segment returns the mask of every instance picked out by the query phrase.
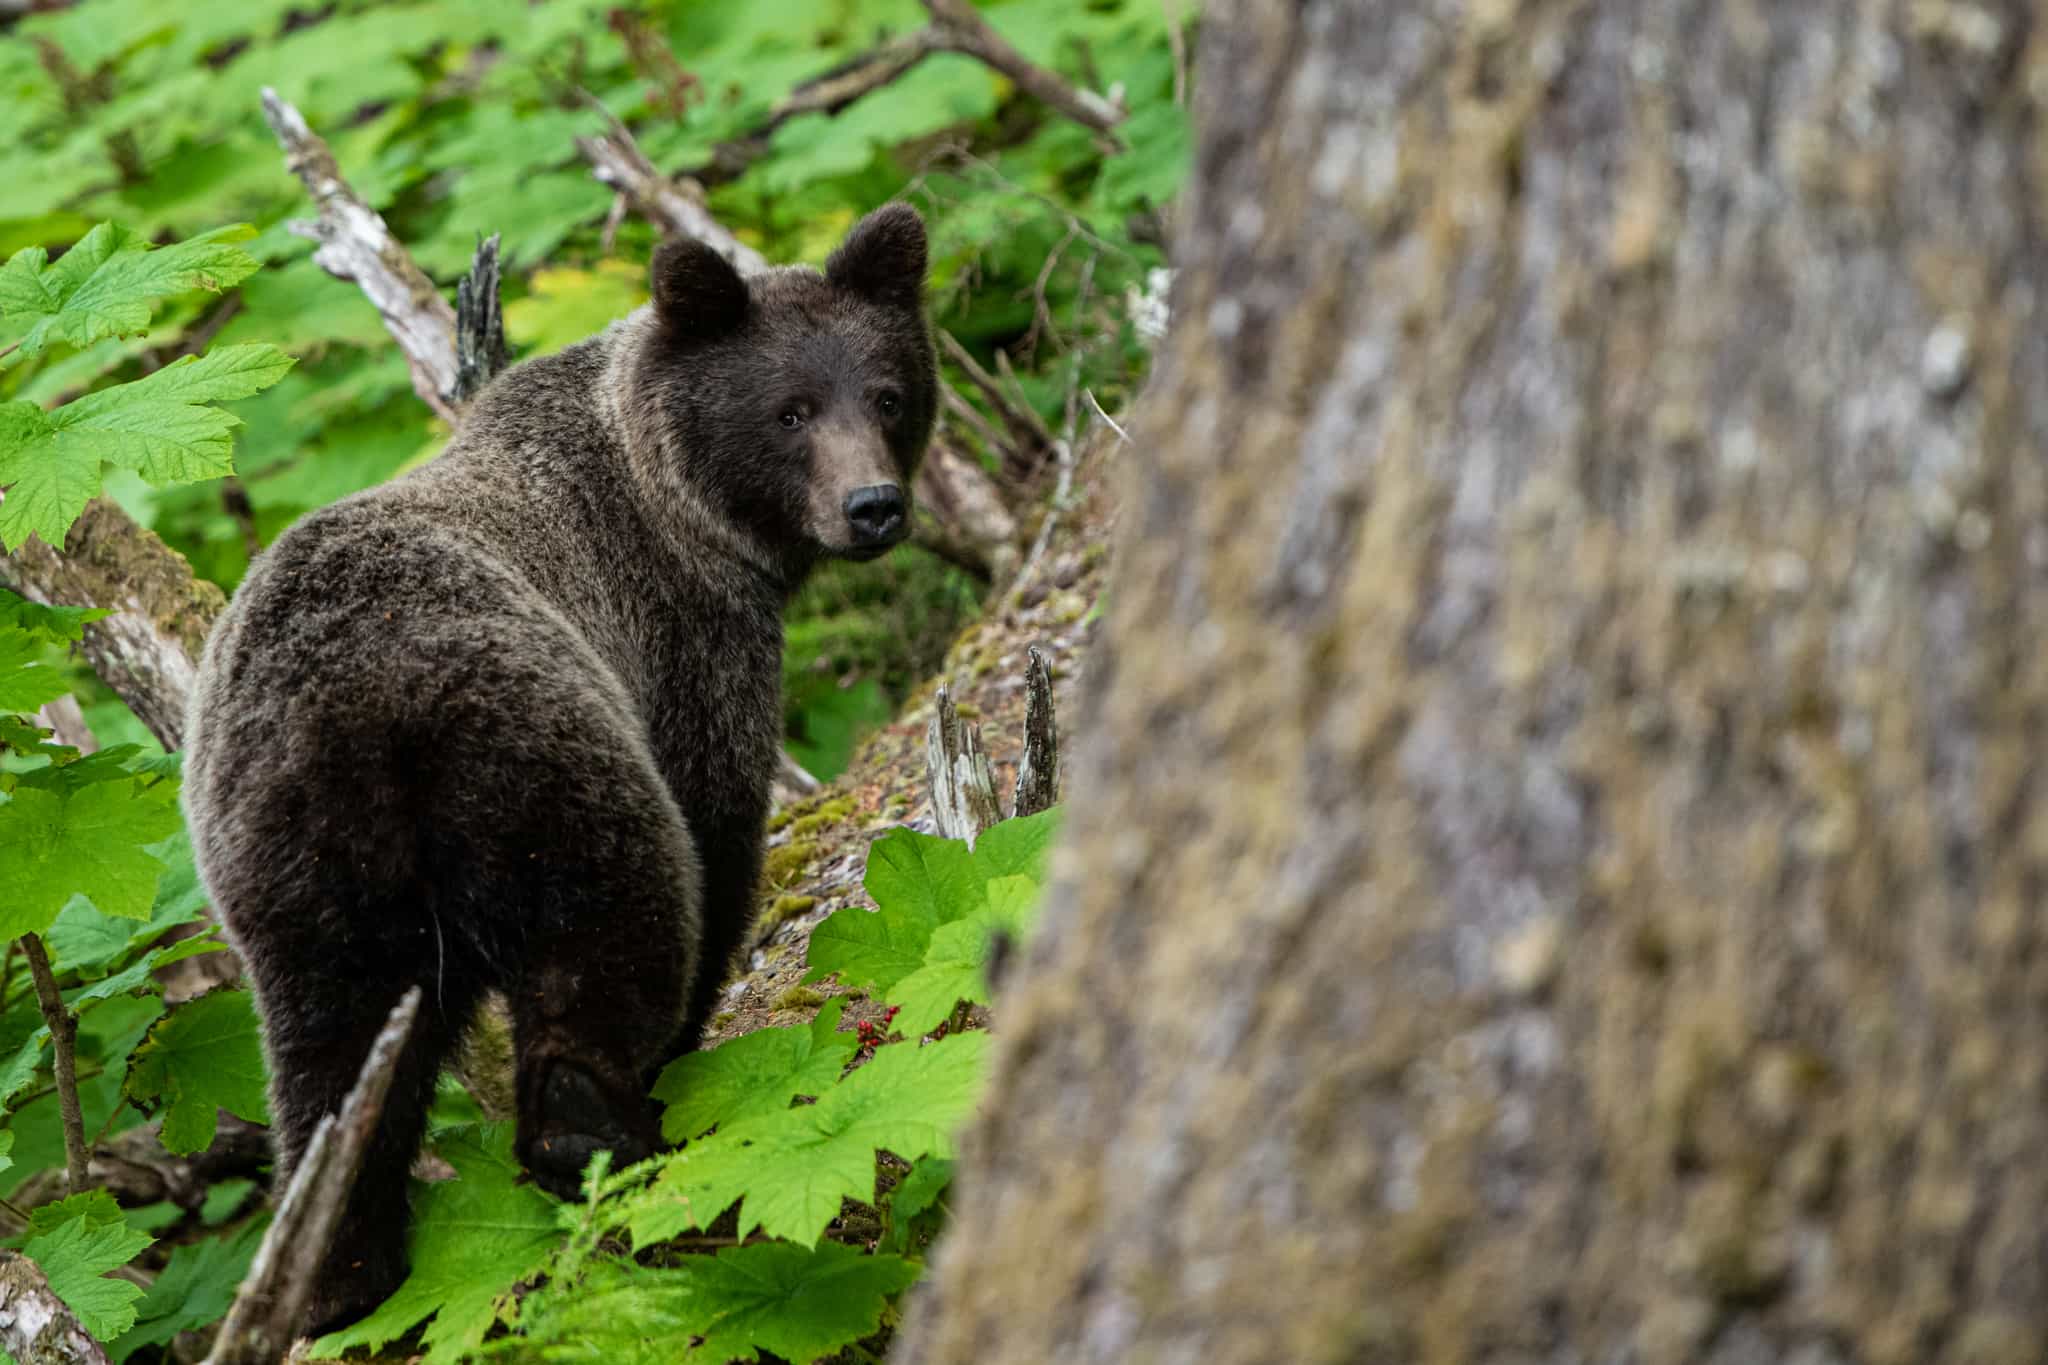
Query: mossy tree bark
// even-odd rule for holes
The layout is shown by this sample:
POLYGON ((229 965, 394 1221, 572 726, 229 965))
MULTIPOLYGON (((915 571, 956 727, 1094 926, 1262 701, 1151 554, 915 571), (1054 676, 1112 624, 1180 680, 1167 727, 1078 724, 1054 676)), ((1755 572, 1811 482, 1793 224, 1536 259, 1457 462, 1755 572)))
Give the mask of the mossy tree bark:
POLYGON ((1046 929, 998 1010, 1002 1057, 930 1297, 905 1334, 903 1356, 920 1362, 1388 1361, 2038 1362, 2048 1350, 2048 790, 2039 761, 2048 706, 2048 249, 2048 22, 2022 0, 1737 0, 1302 0, 1212 10, 1171 351, 1142 418, 1105 651, 1095 661, 1046 929))

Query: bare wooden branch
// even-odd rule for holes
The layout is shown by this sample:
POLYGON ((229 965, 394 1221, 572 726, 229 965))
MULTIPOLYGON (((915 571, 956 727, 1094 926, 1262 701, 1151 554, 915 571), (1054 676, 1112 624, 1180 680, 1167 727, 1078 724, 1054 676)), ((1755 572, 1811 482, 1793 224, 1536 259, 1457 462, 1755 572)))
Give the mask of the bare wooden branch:
POLYGON ((1028 648, 1028 663, 1025 675, 1026 701, 1025 741, 1013 791, 1013 816, 1020 817, 1040 812, 1057 803, 1059 796, 1059 750, 1051 673, 1043 653, 1035 646, 1028 648))
POLYGON ((778 770, 773 784, 774 798, 778 805, 787 804, 804 796, 812 795, 822 789, 822 783, 785 751, 779 755, 778 770))
POLYGON ((75 696, 67 695, 44 705, 37 713, 37 723, 49 729, 58 743, 74 748, 82 754, 96 753, 100 745, 83 716, 82 710, 75 696))
MULTIPOLYGON (((937 335, 942 353, 962 370, 995 411, 1009 434, 1004 449, 1006 475, 1020 481, 1028 479, 1042 467, 1053 446, 1054 436, 1029 405, 1015 399, 950 332, 939 330, 937 335)), ((957 407, 949 403, 949 410, 958 411, 957 407)))
POLYGON ((0 1251, 0 1345, 21 1365, 107 1365, 108 1358, 103 1348, 83 1329, 67 1305, 51 1289, 42 1270, 32 1260, 14 1251, 0 1251))
POLYGON ((998 431, 988 419, 948 383, 939 385, 940 408, 943 415, 971 432, 986 448, 996 455, 1002 467, 1006 469, 1022 463, 1024 458, 1004 433, 998 431))
POLYGON ((90 605, 112 609, 113 616, 85 625, 81 649, 92 666, 168 750, 182 743, 185 704, 205 635, 225 603, 218 587, 195 578, 188 564, 151 532, 137 525, 111 498, 93 499, 65 536, 62 554, 33 537, 12 555, 0 557, 0 585, 44 605, 90 605))
POLYGON ((46 950, 38 933, 28 933, 19 940, 30 968, 42 1016, 52 1035, 55 1050, 54 1069, 65 1144, 68 1191, 75 1194, 89 1187, 88 1157, 77 1086, 75 1050, 77 1019, 62 1001, 46 950))
POLYGON ((331 275, 356 283, 373 304, 408 360, 416 393, 451 424, 457 419, 458 366, 452 308, 391 232, 384 220, 348 185, 325 141, 312 132, 299 111, 266 86, 261 95, 265 118, 285 150, 287 167, 301 180, 319 209, 317 222, 292 222, 289 230, 320 243, 313 260, 331 275))
POLYGON ((457 369, 453 399, 457 404, 465 403, 508 366, 510 357, 503 329, 499 259, 500 234, 494 233, 478 244, 470 271, 458 282, 455 322, 457 369))
POLYGON ((836 114, 854 102, 904 75, 930 54, 948 52, 970 56, 995 69, 1028 94, 1114 142, 1111 130, 1125 118, 1125 111, 1107 99, 1071 84, 1059 75, 1029 61, 964 0, 924 0, 933 20, 921 29, 887 41, 797 85, 748 133, 719 145, 708 162, 691 173, 694 179, 710 186, 735 179, 768 150, 774 132, 789 120, 806 113, 836 114))
POLYGON ((703 203, 680 184, 658 171, 642 151, 628 129, 592 98, 591 104, 605 114, 609 127, 603 136, 576 138, 576 145, 598 180, 624 196, 633 208, 665 235, 682 235, 702 240, 724 255, 743 274, 757 274, 769 268, 765 256, 743 243, 713 217, 703 203))
POLYGON ((981 832, 1003 819, 995 795, 993 773, 976 724, 961 719, 945 686, 938 688, 934 711, 927 733, 927 765, 933 814, 938 833, 945 837, 965 840, 971 848, 981 832))
POLYGON ((1012 80, 1018 87, 1055 110, 1107 137, 1125 117, 1125 111, 1101 96, 1075 86, 1053 72, 1032 63, 985 21, 967 0, 924 0, 943 49, 977 58, 1012 80))
POLYGON ((372 1135, 421 1003, 421 989, 415 985, 406 992, 379 1033, 339 1114, 323 1117, 219 1333, 206 1365, 268 1365, 284 1356, 372 1135))
POLYGON ((1021 531, 1000 486, 977 463, 942 440, 933 444, 914 478, 915 542, 985 579, 999 583, 1011 575, 1021 559, 1016 545, 1021 531))

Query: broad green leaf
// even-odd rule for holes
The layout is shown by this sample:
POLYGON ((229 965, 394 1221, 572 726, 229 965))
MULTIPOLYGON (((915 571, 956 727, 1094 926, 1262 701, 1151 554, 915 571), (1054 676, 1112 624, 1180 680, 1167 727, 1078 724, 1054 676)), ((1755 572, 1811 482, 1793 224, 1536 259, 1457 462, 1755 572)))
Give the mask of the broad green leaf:
POLYGON ((45 662, 46 647, 43 641, 25 629, 0 624, 0 711, 26 714, 69 692, 71 688, 62 671, 45 662))
POLYGON ((12 1155, 15 1135, 11 1129, 0 1129, 0 1172, 4 1172, 13 1166, 14 1162, 12 1155))
POLYGON ((199 1151, 213 1141, 219 1107, 253 1122, 268 1122, 264 1068, 257 1020, 248 991, 218 990, 178 1007, 153 1027, 136 1051, 128 1074, 126 1093, 136 1101, 164 1105, 161 1139, 166 1148, 179 1156, 199 1151))
POLYGON ((951 1158, 927 1156, 913 1167, 898 1184, 889 1201, 887 1244, 900 1253, 910 1245, 914 1228, 921 1216, 934 1208, 950 1184, 955 1166, 951 1158))
POLYGON ((22 1252, 42 1269, 53 1291, 70 1307, 88 1333, 100 1341, 112 1340, 135 1323, 135 1301, 143 1296, 142 1287, 126 1280, 106 1279, 106 1272, 124 1265, 155 1239, 129 1227, 112 1198, 103 1191, 93 1191, 35 1211, 22 1252))
POLYGON ((991 1003, 985 969, 999 936, 1018 942, 1026 936, 1038 898, 1038 885, 1024 876, 1006 876, 991 880, 986 887, 987 908, 938 927, 931 935, 924 964, 891 986, 886 999, 902 1008, 895 1025, 908 1037, 922 1036, 943 1022, 959 1002, 991 1003))
POLYGON ((102 462, 134 470, 155 486, 194 481, 232 473, 232 432, 241 419, 211 404, 250 396, 282 378, 294 360, 268 344, 216 347, 204 357, 186 356, 141 379, 93 392, 49 413, 26 401, 0 404, 0 483, 13 485, 0 506, 0 544, 12 552, 33 532, 50 545, 62 545, 65 532, 100 486, 102 462))
MULTIPOLYGON (((49 1041, 49 1033, 35 1000, 28 998, 18 1002, 0 1018, 0 1107, 11 1107, 19 1095, 35 1080, 49 1041)), ((11 1139, 14 1131, 7 1130, 11 1139)))
POLYGON ((920 1268, 893 1255, 872 1255, 826 1240, 812 1249, 778 1242, 728 1249, 711 1258, 692 1258, 677 1284, 687 1333, 703 1339, 681 1359, 696 1362, 756 1361, 763 1350, 790 1361, 817 1361, 877 1331, 889 1299, 915 1282, 920 1268))
POLYGON ((227 226, 183 242, 155 249, 123 226, 102 222, 51 265, 43 247, 32 247, 16 253, 0 269, 0 316, 36 319, 19 346, 24 358, 35 358, 54 340, 81 347, 108 336, 135 333, 147 327, 155 299, 196 289, 218 292, 253 274, 260 263, 233 243, 254 237, 254 230, 244 225, 227 226))
POLYGON ((1000 877, 1021 876, 1041 883, 1045 877, 1046 862, 1063 812, 1055 807, 1030 816, 1002 821, 984 832, 977 840, 971 858, 984 883, 1000 877))
POLYGON ((863 986, 886 990, 923 966, 933 927, 922 919, 870 910, 854 904, 834 912, 814 929, 807 948, 807 982, 837 971, 840 982, 849 987, 863 986))
POLYGON ((57 643, 77 642, 83 638, 83 625, 113 614, 106 608, 47 606, 30 601, 4 588, 0 588, 0 627, 18 628, 57 643))
POLYGON ((880 910, 933 927, 970 912, 979 905, 979 886, 987 877, 978 874, 965 842, 926 835, 907 829, 895 829, 876 841, 870 851, 863 885, 880 910))
POLYGON ((586 339, 648 301, 646 270, 622 261, 608 258, 589 270, 565 267, 537 269, 528 280, 531 293, 504 306, 504 321, 508 339, 524 354, 548 354, 586 339))
POLYGON ((875 1152, 883 1147, 911 1161, 928 1154, 951 1155, 953 1132, 972 1110, 983 1086, 988 1035, 976 1031, 923 1046, 908 1042, 878 1049, 874 1058, 810 1105, 740 1121, 673 1157, 652 1189, 628 1202, 628 1225, 639 1246, 708 1222, 742 1198, 741 1235, 758 1227, 769 1235, 812 1245, 840 1209, 843 1199, 873 1200, 875 1152))
POLYGON ((109 1356, 117 1365, 144 1347, 169 1343, 180 1332, 205 1326, 223 1318, 268 1226, 268 1217, 252 1218, 227 1235, 177 1247, 151 1286, 134 1307, 134 1326, 109 1343, 109 1356))
POLYGON ((103 913, 135 919, 147 919, 164 865, 146 849, 179 829, 175 783, 150 784, 124 776, 123 780, 99 781, 67 793, 23 784, 0 809, 0 939, 46 930, 72 895, 84 895, 103 913))
POLYGON ((173 836, 146 850, 165 864, 147 919, 142 922, 108 916, 80 896, 65 904, 46 934, 52 959, 60 973, 70 973, 82 980, 93 980, 123 955, 157 938, 170 928, 201 919, 205 915, 206 897, 196 872, 188 835, 181 828, 173 836))
POLYGON ((435 1151, 456 1169, 457 1179, 415 1187, 410 1276, 392 1296, 361 1322, 317 1340, 312 1354, 324 1359, 356 1345, 377 1351, 432 1314, 425 1336, 427 1365, 456 1360, 477 1346, 510 1303, 512 1285, 538 1271, 561 1240, 560 1205, 530 1184, 520 1183, 521 1171, 512 1154, 512 1125, 498 1124, 446 1130, 436 1137, 435 1151))
POLYGON ((785 1110, 796 1095, 818 1096, 834 1083, 859 1044, 855 1034, 835 1031, 845 1000, 837 997, 827 1002, 810 1024, 763 1029, 730 1040, 713 1049, 682 1055, 665 1068, 654 1087, 653 1096, 667 1105, 662 1123, 664 1138, 675 1143, 746 1117, 785 1110))

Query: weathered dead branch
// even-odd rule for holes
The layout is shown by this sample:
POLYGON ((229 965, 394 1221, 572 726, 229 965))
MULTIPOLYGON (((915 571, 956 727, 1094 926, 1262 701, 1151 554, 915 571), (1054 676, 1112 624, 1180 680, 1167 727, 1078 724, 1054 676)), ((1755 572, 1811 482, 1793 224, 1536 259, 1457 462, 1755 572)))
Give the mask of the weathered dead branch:
POLYGON ((284 1356, 343 1207, 353 1185, 411 1031, 422 997, 417 985, 406 991, 377 1037, 339 1114, 323 1117, 219 1333, 206 1365, 268 1365, 284 1356))
POLYGON ((759 273, 769 267, 763 255, 740 241, 716 219, 686 185, 664 175, 654 167, 625 126, 593 99, 590 103, 604 113, 609 127, 601 136, 576 138, 576 145, 598 180, 623 195, 627 204, 665 235, 691 236, 713 246, 743 274, 759 273))
POLYGON ((61 552, 32 537, 12 555, 0 557, 0 585, 45 605, 89 605, 111 609, 113 615, 83 627, 82 651, 97 673, 122 699, 167 750, 182 744, 185 705, 205 635, 225 602, 217 586, 195 578, 188 563, 149 531, 139 526, 110 498, 92 500, 67 534, 61 552))
POLYGON ((811 113, 832 115, 904 75, 930 54, 949 52, 973 57, 999 72, 1030 96, 1092 130, 1114 145, 1113 129, 1125 118, 1125 111, 1106 98, 1073 85, 1057 74, 1028 60, 964 0, 924 0, 932 21, 922 28, 887 41, 795 86, 754 129, 717 147, 710 161, 690 173, 695 180, 710 186, 735 179, 766 152, 777 129, 798 116, 811 113))
POLYGON ((500 291, 499 234, 495 233, 478 244, 470 271, 458 282, 455 322, 457 369, 453 400, 464 404, 509 365, 510 357, 504 334, 500 291))
POLYGON ((1046 810, 1059 800, 1059 748, 1050 669, 1040 648, 1030 646, 1025 677, 1027 704, 1024 748, 1019 762, 1013 794, 1013 816, 1020 817, 1046 810))
POLYGON ((974 460, 943 440, 933 442, 912 483, 916 513, 913 542, 986 580, 1001 583, 1013 573, 1021 558, 1016 547, 1021 530, 1001 487, 974 460))
POLYGON ((313 260, 331 275, 356 283, 377 310, 406 357, 417 394, 451 424, 457 420, 458 367, 453 310, 381 218, 347 183, 325 141, 312 132, 300 112, 266 86, 261 95, 265 118, 285 150, 287 166, 304 184, 320 212, 316 222, 293 221, 290 230, 319 244, 313 260))
POLYGON ((0 1345, 21 1365, 108 1365, 104 1349, 83 1329, 67 1305, 51 1289, 43 1272, 32 1260, 13 1251, 0 1251, 0 1345))
MULTIPOLYGON (((1000 436, 990 433, 984 437, 1002 454, 1004 476, 1022 484, 1039 473, 1053 449, 1055 437, 1029 405, 1016 398, 993 376, 948 332, 941 330, 936 333, 942 353, 964 372, 994 411, 1003 428, 1000 436)), ((975 411, 955 395, 956 401, 948 402, 948 411, 964 418, 975 411)))
POLYGON ((992 768, 980 738, 978 726, 959 717, 948 690, 943 684, 938 690, 927 734, 927 769, 931 787, 931 805, 937 832, 945 837, 965 840, 971 847, 982 831, 1003 819, 996 798, 992 768))

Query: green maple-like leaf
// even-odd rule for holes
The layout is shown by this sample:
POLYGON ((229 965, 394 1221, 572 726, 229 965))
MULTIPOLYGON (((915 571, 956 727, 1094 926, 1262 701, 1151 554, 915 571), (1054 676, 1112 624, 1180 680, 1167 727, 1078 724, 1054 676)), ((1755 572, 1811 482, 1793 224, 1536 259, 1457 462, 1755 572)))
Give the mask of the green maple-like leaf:
POLYGON ((112 615, 110 609, 81 607, 47 606, 30 601, 4 588, 0 588, 0 626, 23 630, 57 643, 70 643, 82 640, 84 624, 112 615))
POLYGON ((623 1212, 637 1245, 662 1240, 692 1226, 702 1226, 742 1198, 741 1235, 757 1227, 770 1235, 812 1245, 848 1198, 873 1199, 875 1152, 884 1148, 912 1161, 927 1154, 951 1155, 953 1132, 972 1110, 983 1086, 988 1035, 975 1031, 925 1046, 905 1043, 879 1049, 873 1059, 812 1104, 736 1122, 674 1157, 652 1189, 628 1201, 623 1212))
POLYGON ((168 1343, 180 1332, 205 1326, 224 1316, 268 1226, 269 1218, 252 1218, 231 1234, 177 1247, 169 1261, 134 1308, 135 1324, 108 1345, 110 1358, 118 1363, 144 1347, 168 1343))
POLYGON ((875 912, 851 905, 826 918, 813 932, 807 953, 807 981, 837 972, 842 983, 885 991, 925 966, 934 930, 988 908, 987 886, 993 879, 1016 876, 1039 879, 1057 826, 1058 809, 999 823, 981 835, 971 852, 964 843, 897 828, 879 840, 871 848, 864 886, 877 905, 875 912))
POLYGON ((156 299, 197 289, 220 292, 257 271, 258 260, 232 243, 254 237, 254 229, 245 225, 227 226, 180 243, 157 248, 118 224, 101 223, 51 264, 43 247, 30 247, 14 254, 0 269, 0 317, 36 319, 18 346, 25 359, 35 357, 55 340, 81 347, 108 337, 145 331, 156 299))
POLYGON ((991 999, 985 969, 999 937, 1019 943, 1028 933, 1039 897, 1037 884, 1023 875, 993 878, 985 887, 986 908, 940 926, 932 932, 923 965, 893 984, 886 998, 901 1008, 895 1026, 907 1036, 918 1037, 938 1026, 962 1000, 986 1005, 991 999))
POLYGON ((129 1281, 105 1278, 107 1272, 124 1265, 155 1239, 130 1227, 111 1197, 104 1191, 91 1191, 36 1210, 21 1251, 44 1271, 52 1289, 71 1308, 87 1332, 100 1341, 110 1340, 126 1332, 136 1319, 135 1301, 142 1297, 142 1287, 129 1281))
POLYGON ((219 1107, 253 1122, 268 1122, 264 1068, 257 1020, 249 993, 237 990, 218 990, 183 1005, 153 1026, 134 1054, 124 1089, 129 1098, 141 1102, 158 1101, 165 1107, 160 1135, 163 1145, 174 1154, 186 1155, 204 1148, 213 1140, 219 1107))
POLYGON ((354 1345, 376 1351, 431 1315, 425 1334, 427 1365, 458 1360, 476 1348, 510 1302, 512 1285, 536 1272, 562 1239, 561 1206, 530 1184, 519 1183, 521 1171, 511 1152, 512 1128, 508 1123, 444 1129, 435 1140, 435 1152, 454 1166, 458 1178, 415 1187, 410 1276, 393 1295, 366 1318, 313 1344, 314 1356, 327 1359, 354 1345))
POLYGON ((219 346, 203 357, 186 356, 141 379, 97 391, 48 413, 25 400, 0 404, 0 485, 12 485, 0 507, 0 544, 12 552, 33 533, 55 547, 100 486, 103 462, 131 469, 158 486, 216 477, 232 472, 232 432, 241 419, 211 404, 249 397, 276 382, 290 369, 294 359, 271 345, 219 346))
POLYGON ((845 1002, 837 997, 826 1004, 810 1024, 760 1030, 730 1040, 714 1049, 686 1054, 665 1067, 653 1090, 654 1097, 667 1105, 662 1121, 664 1138, 674 1143, 753 1115, 785 1110, 796 1095, 818 1096, 835 1083, 859 1042, 854 1034, 835 1031, 845 1002))
POLYGON ((0 711, 26 714, 67 693, 71 688, 61 671, 45 662, 43 641, 25 629, 0 626, 0 711))
POLYGON ((147 919, 164 865, 144 847, 161 841, 179 829, 175 783, 147 783, 121 771, 112 778, 74 786, 91 759, 45 778, 49 785, 31 785, 26 777, 0 809, 0 939, 46 930, 73 895, 83 895, 104 913, 134 919, 147 919))
POLYGON ((893 1255, 869 1255, 828 1240, 811 1249, 779 1242, 732 1248, 710 1258, 694 1258, 678 1281, 684 1330, 702 1339, 683 1359, 702 1362, 755 1361, 764 1350, 790 1361, 817 1361, 877 1330, 889 1297, 908 1287, 920 1274, 918 1267, 893 1255))

